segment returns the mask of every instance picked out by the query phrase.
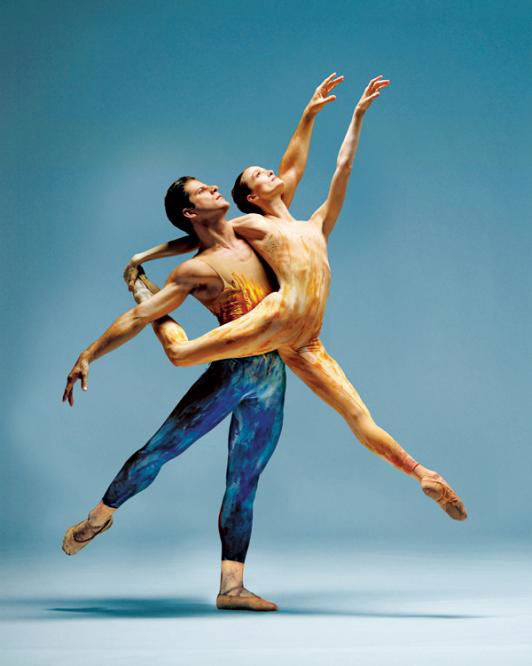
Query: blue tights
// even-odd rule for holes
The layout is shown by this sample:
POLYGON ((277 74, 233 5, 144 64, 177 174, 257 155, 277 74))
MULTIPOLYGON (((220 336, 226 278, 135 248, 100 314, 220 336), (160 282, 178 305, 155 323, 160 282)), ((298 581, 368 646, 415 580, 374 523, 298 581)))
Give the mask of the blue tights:
POLYGON ((276 351, 259 356, 215 361, 189 390, 164 423, 145 445, 129 458, 111 483, 102 500, 107 506, 116 508, 151 484, 164 464, 182 453, 197 440, 216 426, 231 412, 226 488, 219 517, 219 529, 222 546, 222 559, 244 562, 251 536, 253 505, 259 478, 276 447, 282 427, 285 386, 285 366, 276 351))

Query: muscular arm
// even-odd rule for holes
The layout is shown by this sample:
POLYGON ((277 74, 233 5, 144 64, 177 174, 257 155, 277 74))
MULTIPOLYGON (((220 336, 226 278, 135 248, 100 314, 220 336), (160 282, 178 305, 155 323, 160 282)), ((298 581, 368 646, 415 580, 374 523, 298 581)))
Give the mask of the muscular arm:
MULTIPOLYGON (((91 362, 117 348, 134 337, 148 324, 164 316, 181 305, 189 293, 205 281, 205 268, 203 263, 192 259, 177 267, 170 275, 164 288, 150 298, 118 317, 104 333, 81 353, 67 378, 67 383, 63 396, 63 401, 68 400, 69 404, 73 405, 73 389, 77 380, 81 380, 82 389, 87 390, 88 367, 91 362)), ((183 340, 187 339, 183 331, 183 340)))
POLYGON ((338 155, 336 168, 332 178, 327 198, 325 202, 314 214, 311 219, 321 224, 324 235, 328 237, 334 227, 343 205, 355 155, 358 147, 364 114, 374 99, 380 95, 379 90, 389 85, 389 81, 377 77, 369 83, 355 109, 349 126, 338 155))
POLYGON ((279 168, 279 175, 285 184, 282 199, 288 208, 291 204, 296 189, 304 173, 308 157, 314 122, 316 115, 323 107, 336 99, 335 95, 330 95, 331 90, 343 81, 343 76, 337 77, 334 72, 322 82, 316 89, 311 99, 305 108, 297 127, 282 158, 279 168))
POLYGON ((138 276, 138 266, 148 261, 168 257, 185 254, 198 248, 198 242, 197 238, 190 236, 186 236, 158 245, 143 252, 138 253, 133 256, 127 265, 124 271, 123 276, 131 291, 133 287, 133 284, 138 276))

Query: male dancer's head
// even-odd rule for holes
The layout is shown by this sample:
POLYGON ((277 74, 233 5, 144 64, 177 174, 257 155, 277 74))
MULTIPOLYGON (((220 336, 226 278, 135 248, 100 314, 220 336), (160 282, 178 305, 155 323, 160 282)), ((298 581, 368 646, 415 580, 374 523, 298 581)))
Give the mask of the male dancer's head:
POLYGON ((225 221, 225 215, 230 206, 229 202, 220 194, 218 186, 212 185, 207 185, 194 177, 184 176, 175 181, 168 189, 164 201, 166 214, 173 225, 191 235, 201 238, 205 229, 211 227, 216 227, 225 221))

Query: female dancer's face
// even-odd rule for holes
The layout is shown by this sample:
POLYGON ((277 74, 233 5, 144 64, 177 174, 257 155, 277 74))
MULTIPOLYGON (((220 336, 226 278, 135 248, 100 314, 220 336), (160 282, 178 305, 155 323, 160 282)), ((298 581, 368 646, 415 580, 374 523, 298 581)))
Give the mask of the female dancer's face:
POLYGON ((251 190, 253 194, 264 200, 269 200, 282 193, 284 186, 283 180, 277 176, 273 170, 257 166, 252 166, 247 168, 244 174, 244 181, 251 190))

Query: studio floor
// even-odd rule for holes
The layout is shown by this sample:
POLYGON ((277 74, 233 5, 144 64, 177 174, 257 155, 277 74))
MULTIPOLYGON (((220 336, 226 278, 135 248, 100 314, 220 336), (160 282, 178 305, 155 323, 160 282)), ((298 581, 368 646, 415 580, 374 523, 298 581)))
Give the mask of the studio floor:
POLYGON ((532 567, 531 548, 505 544, 471 546, 466 552, 438 547, 340 546, 299 545, 284 552, 249 552, 247 587, 279 604, 278 613, 218 612, 214 607, 218 570, 210 548, 191 547, 177 555, 155 547, 107 551, 102 541, 74 557, 56 556, 36 559, 29 548, 6 558, 2 581, 0 662, 5 666, 80 666, 101 664, 166 666, 177 664, 219 666, 290 664, 352 666, 431 664, 436 665, 529 666, 532 662, 532 567))

